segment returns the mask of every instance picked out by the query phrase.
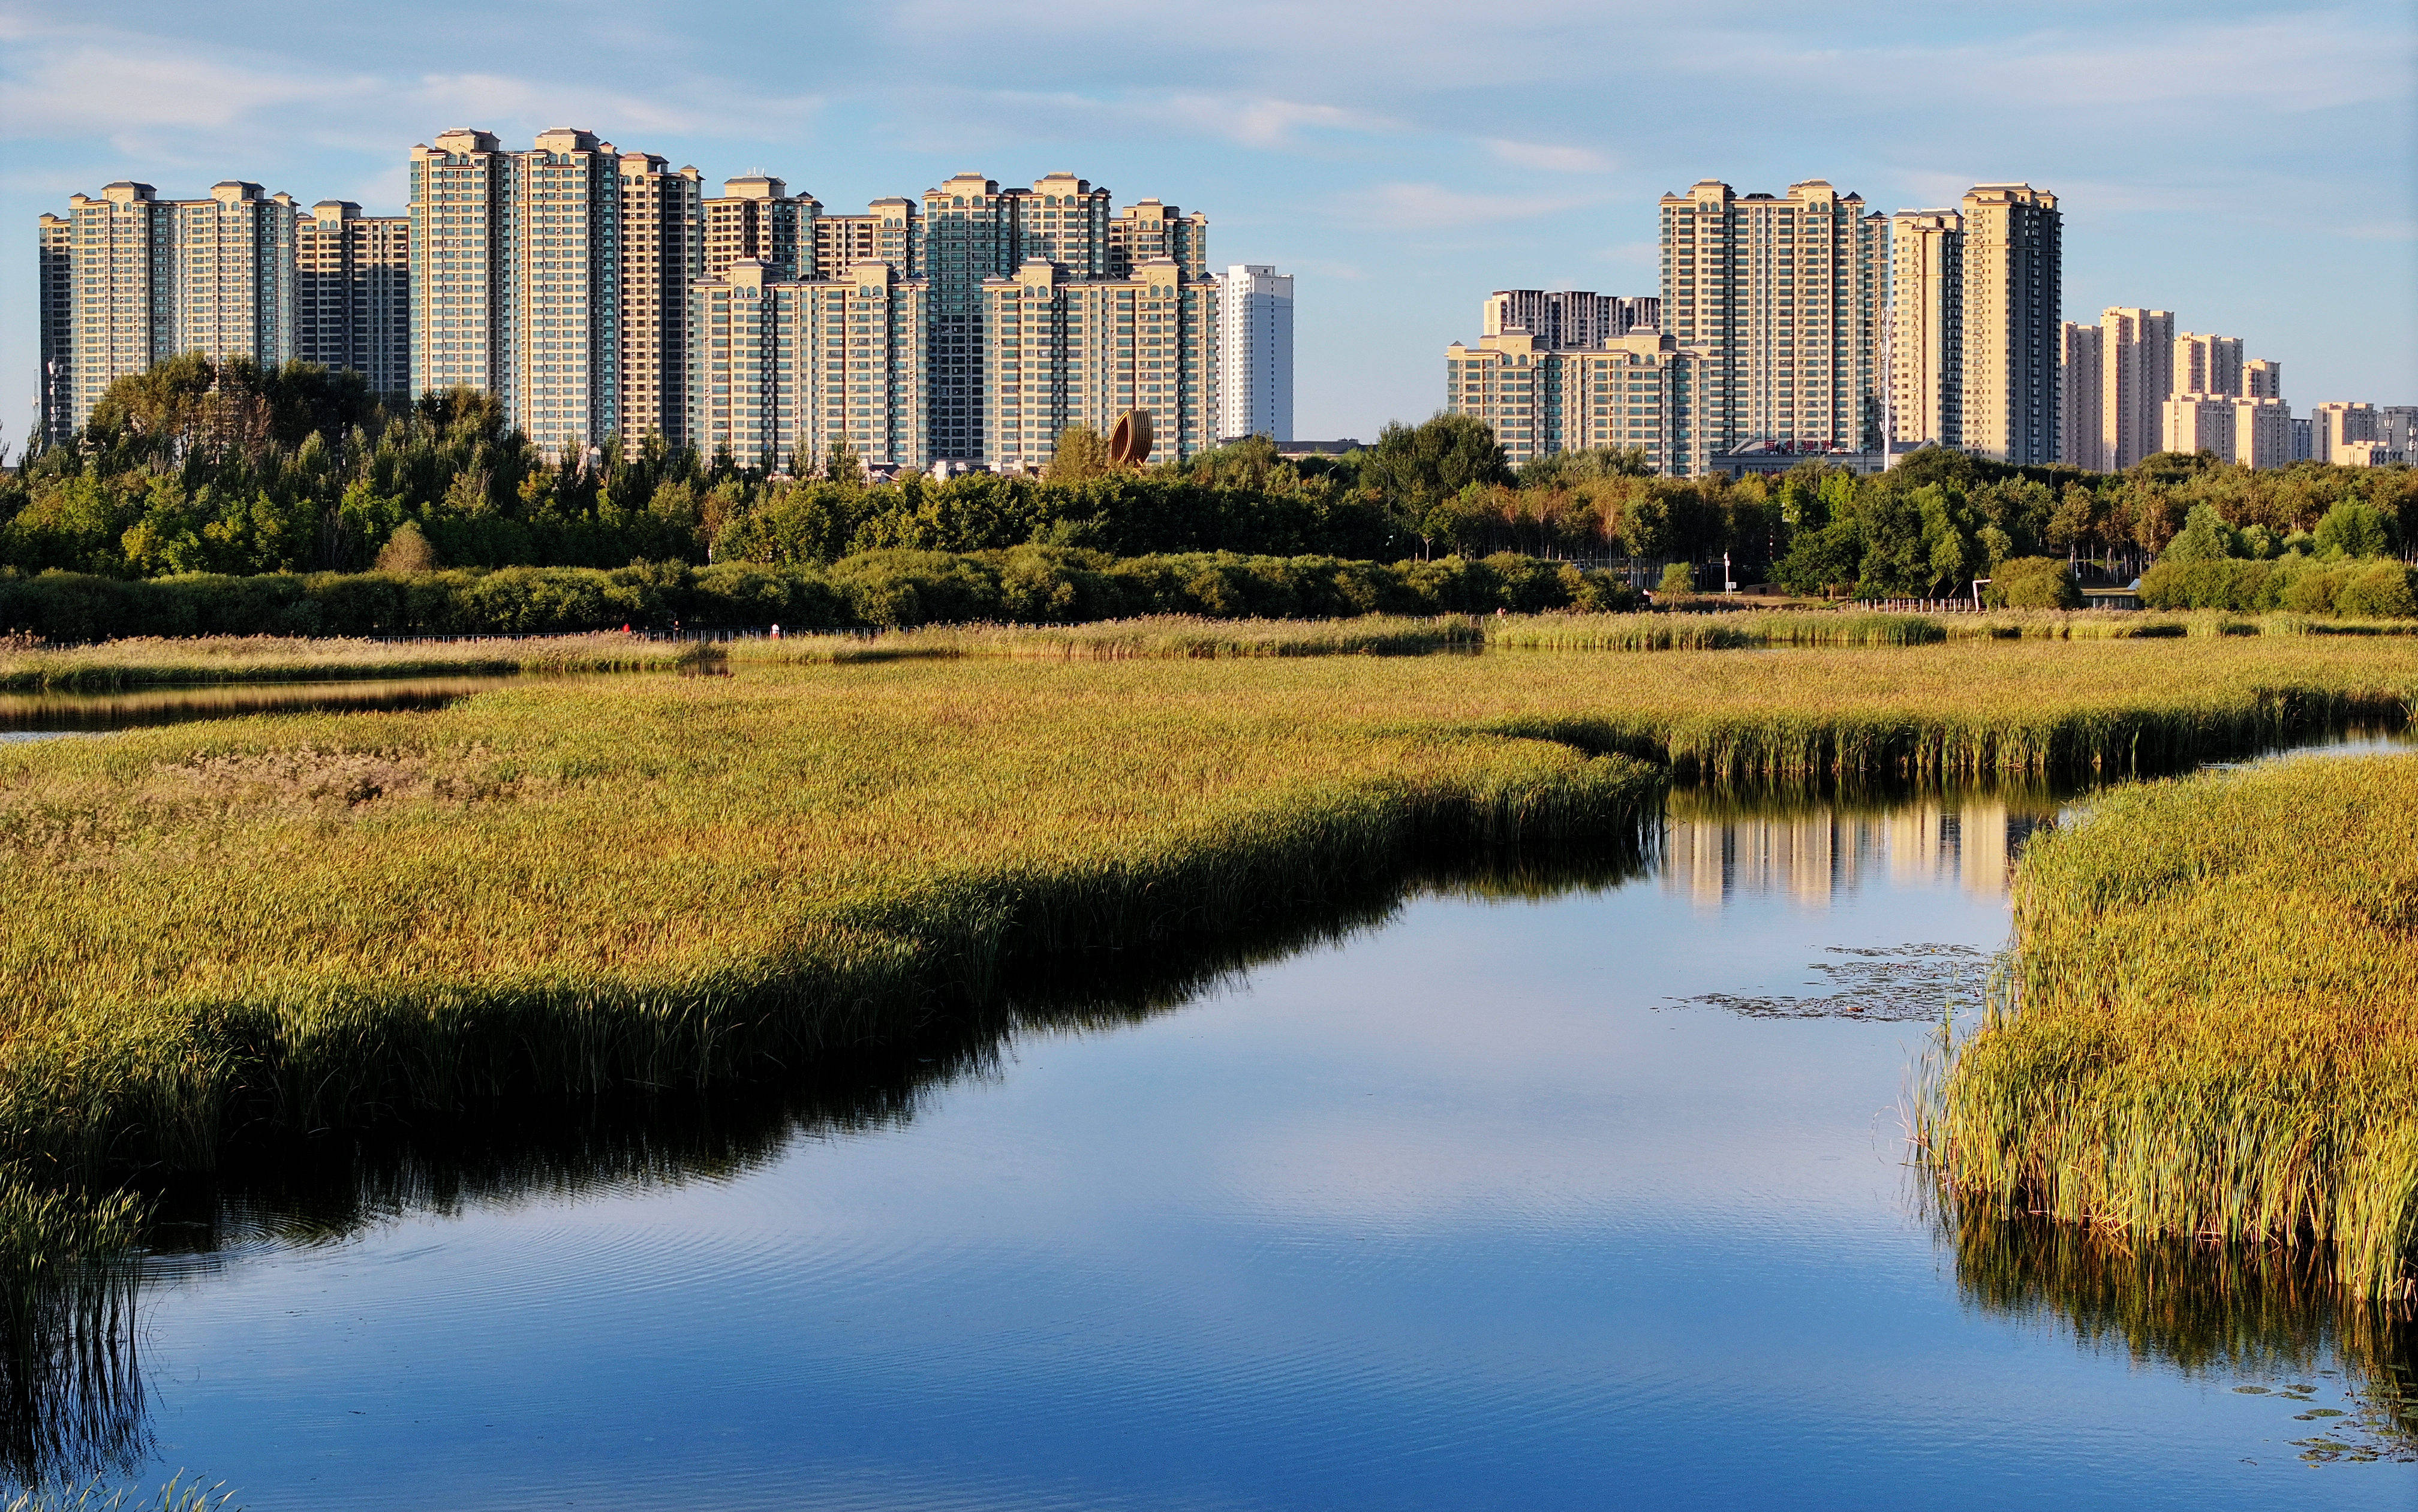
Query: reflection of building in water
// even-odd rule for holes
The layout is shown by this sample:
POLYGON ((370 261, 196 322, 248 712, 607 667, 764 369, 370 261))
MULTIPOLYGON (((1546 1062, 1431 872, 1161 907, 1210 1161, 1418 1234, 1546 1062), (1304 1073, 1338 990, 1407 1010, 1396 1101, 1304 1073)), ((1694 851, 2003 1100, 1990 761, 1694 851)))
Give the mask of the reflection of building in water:
POLYGON ((1661 876, 1663 888, 1709 907, 1733 894, 1786 894, 1809 908, 1826 908, 1835 892, 1853 891, 1882 867, 1894 885, 1920 885, 1952 876, 1967 892, 1990 897, 2006 893, 2012 864, 2028 836, 2049 817, 2044 811, 2012 810, 2002 799, 1921 800, 1876 814, 1826 807, 1773 816, 1673 813, 1667 821, 1661 876))

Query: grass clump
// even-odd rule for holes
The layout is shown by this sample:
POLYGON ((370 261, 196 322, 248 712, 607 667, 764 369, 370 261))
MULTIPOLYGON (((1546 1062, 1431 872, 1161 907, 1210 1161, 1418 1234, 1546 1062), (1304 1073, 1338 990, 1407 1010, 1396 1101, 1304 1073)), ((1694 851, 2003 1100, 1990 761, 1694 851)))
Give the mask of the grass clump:
POLYGON ((0 649, 0 691, 105 692, 146 685, 394 679, 534 672, 601 672, 670 669, 694 663, 702 653, 697 645, 652 642, 614 633, 525 639, 402 645, 375 640, 262 635, 130 638, 67 649, 24 644, 0 649))
POLYGON ((2042 1214, 2132 1236, 2318 1248, 2347 1295, 2373 1303, 2418 1297, 2418 826, 2408 804, 2418 759, 2394 757, 2277 765, 2106 795, 2081 824, 2033 843, 2017 874, 2015 1000, 1960 1046, 1924 1117, 1922 1134, 1941 1176, 1970 1203, 2042 1214))
POLYGON ((1798 613, 1737 612, 1715 615, 1656 613, 1604 615, 1544 615, 1506 620, 1488 627, 1489 646, 1520 649, 1602 650, 1724 649, 1764 647, 1865 647, 1925 645, 1947 638, 1939 621, 1925 617, 1875 613, 1813 611, 1798 613))

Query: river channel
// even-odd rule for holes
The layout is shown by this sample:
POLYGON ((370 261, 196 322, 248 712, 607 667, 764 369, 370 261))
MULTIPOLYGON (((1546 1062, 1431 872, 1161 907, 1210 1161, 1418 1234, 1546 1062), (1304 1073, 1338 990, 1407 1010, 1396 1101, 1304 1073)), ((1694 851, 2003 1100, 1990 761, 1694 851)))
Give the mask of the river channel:
POLYGON ((2199 1256, 2111 1258, 2053 1232, 1958 1233, 1905 1163, 1904 1105, 1944 1010, 1970 1015, 2007 928, 2010 859, 2064 799, 1985 793, 1870 801, 1676 799, 1639 854, 1563 858, 1436 882, 1214 962, 1131 962, 1116 982, 1022 986, 1013 1017, 759 1101, 486 1138, 472 1149, 348 1151, 321 1169, 174 1195, 162 1251, 145 1264, 126 1375, 61 1458, 150 1485, 181 1469, 226 1484, 248 1508, 1328 1508, 2411 1506, 2418 1469, 2379 1397, 2411 1348, 2389 1327, 2349 1337, 2319 1297, 2199 1256))

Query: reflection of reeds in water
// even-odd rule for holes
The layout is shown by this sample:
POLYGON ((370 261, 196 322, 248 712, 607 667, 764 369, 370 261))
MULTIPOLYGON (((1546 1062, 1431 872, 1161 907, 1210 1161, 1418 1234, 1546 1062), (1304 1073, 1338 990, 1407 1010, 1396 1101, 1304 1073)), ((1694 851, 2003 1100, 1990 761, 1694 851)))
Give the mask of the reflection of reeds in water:
POLYGON ((1950 1197, 1931 1204, 1940 1235, 1952 1251, 1960 1287, 1967 1302, 1996 1315, 2057 1323, 2092 1350, 2120 1350, 2133 1362, 2171 1366, 2188 1375, 2223 1375, 2280 1381, 2279 1402, 2312 1406, 2286 1422, 2306 1422, 2305 1459, 2418 1458, 2418 1330, 2407 1309, 2347 1304, 2320 1249, 2164 1241, 2131 1243, 2095 1229, 2029 1214, 2006 1214, 1950 1197), (2342 1363, 2353 1406, 2344 1413, 2304 1402, 2288 1382, 2318 1381, 2329 1352, 2342 1363))
POLYGON ((68 1346, 27 1355, 0 1399, 0 1469, 73 1474, 131 1459, 147 1442, 130 1326, 138 1276, 215 1267, 232 1248, 334 1242, 409 1213, 436 1213, 737 1177, 779 1158, 795 1141, 904 1125, 952 1082, 995 1075, 1019 1035, 1112 1030, 1143 1021, 1240 982, 1252 968, 1383 925, 1410 895, 1443 893, 1517 901, 1617 885, 1643 874, 1645 851, 1635 832, 1587 847, 1495 850, 1339 891, 1292 919, 1144 948, 1066 952, 1013 964, 977 999, 952 1012, 936 1011, 900 1032, 836 1048, 788 1078, 733 1078, 604 1097, 523 1097, 473 1113, 302 1137, 267 1129, 234 1143, 209 1177, 179 1180, 154 1191, 144 1261, 90 1275, 107 1290, 52 1293, 60 1307, 78 1297, 77 1327, 32 1335, 68 1346))
POLYGON ((1880 875, 1903 886, 1953 876, 1967 892, 1991 898, 2006 894, 2014 860, 2032 832, 2054 818, 2055 801, 2044 792, 2016 791, 1914 796, 1898 801, 1807 798, 1794 803, 1752 803, 1685 792, 1674 795, 1663 832, 1663 889, 1713 908, 1733 895, 1786 895, 1807 908, 1821 909, 1880 875))
POLYGON ((131 1193, 95 1200, 73 1193, 41 1193, 11 1183, 0 1191, 0 1473, 28 1485, 118 1469, 140 1456, 147 1442, 134 1338, 134 1272, 123 1261, 84 1261, 75 1257, 123 1250, 132 1242, 143 1206, 131 1193))

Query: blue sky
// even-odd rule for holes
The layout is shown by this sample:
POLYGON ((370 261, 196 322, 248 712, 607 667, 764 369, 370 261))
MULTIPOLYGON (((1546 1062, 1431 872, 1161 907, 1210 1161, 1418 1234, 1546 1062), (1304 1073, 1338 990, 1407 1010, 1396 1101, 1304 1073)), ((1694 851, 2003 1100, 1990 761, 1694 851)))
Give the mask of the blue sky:
POLYGON ((0 211, 21 229, 19 274, 0 281, 0 422, 13 447, 27 428, 35 366, 33 217, 122 176, 182 198, 227 176, 400 214, 407 147, 452 126, 482 126, 520 145, 542 128, 574 124, 721 177, 761 169, 844 211, 970 170, 1010 183, 1064 168, 1111 187, 1120 204, 1150 195, 1210 214, 1212 262, 1271 262, 1297 275, 1297 435, 1362 435, 1439 405, 1444 344, 1476 336, 1482 295, 1507 285, 1655 293, 1656 198, 1707 176, 1752 192, 1820 176, 1884 209, 1950 203, 1971 182, 2021 179, 2057 191, 2066 215, 2065 313, 2086 321, 2109 303, 2172 308, 2181 328, 2243 336, 2250 354, 2283 361, 2288 399, 2418 403, 2418 21, 2408 0, 2305 5, 2205 0, 2133 3, 1635 4, 1623 0, 1322 0, 1155 7, 1134 0, 923 0, 665 7, 626 3, 358 5, 269 1, 0 4, 0 119, 10 146, 0 211))

